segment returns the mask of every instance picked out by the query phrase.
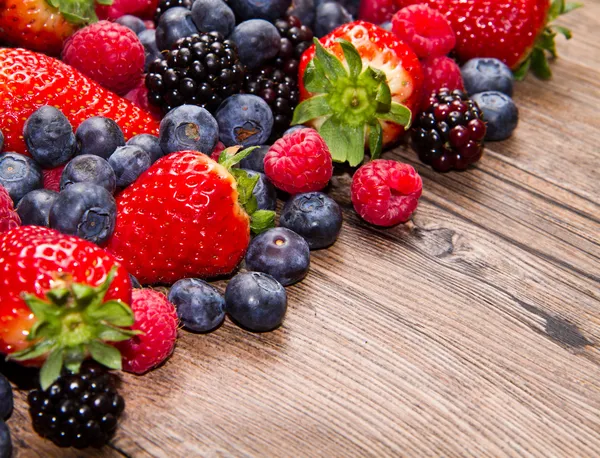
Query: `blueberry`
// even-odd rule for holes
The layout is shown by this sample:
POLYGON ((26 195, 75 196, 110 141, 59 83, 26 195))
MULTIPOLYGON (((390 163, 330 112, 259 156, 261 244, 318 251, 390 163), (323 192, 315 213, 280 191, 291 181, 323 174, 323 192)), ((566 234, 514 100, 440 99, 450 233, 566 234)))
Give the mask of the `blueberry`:
POLYGON ((277 194, 276 189, 272 183, 267 178, 264 173, 257 172, 252 170, 244 170, 251 177, 258 175, 259 177, 252 194, 256 197, 259 210, 276 210, 277 204, 277 194))
POLYGON ((266 143, 271 134, 273 123, 273 115, 271 110, 267 103, 261 98, 255 95, 241 94, 237 94, 228 98, 221 104, 216 113, 216 118, 219 126, 220 140, 227 146, 241 145, 246 146, 254 146, 266 143))
POLYGON ((0 420, 5 420, 11 415, 13 408, 13 395, 12 388, 10 383, 5 376, 0 373, 0 420))
POLYGON ((133 137, 125 143, 128 146, 136 146, 146 151, 150 156, 152 164, 165 155, 160 145, 159 139, 157 136, 149 134, 140 134, 133 137))
POLYGON ((132 288, 141 289, 142 287, 142 286, 138 280, 137 279, 137 278, 130 274, 129 275, 131 283, 132 287, 132 288))
POLYGON ((53 106, 45 105, 36 110, 25 122, 23 130, 23 135, 28 149, 32 156, 41 167, 46 168, 54 168, 67 162, 76 154, 76 141, 71 124, 64 114, 59 110, 53 106))
POLYGON ((310 263, 310 252, 309 245, 301 236, 286 228, 280 227, 271 229, 255 237, 250 243, 245 259, 247 269, 266 273, 272 276, 283 285, 287 286, 302 280, 308 272, 310 263))
POLYGON ((222 0, 195 0, 191 10, 193 20, 198 30, 204 32, 216 31, 227 37, 232 31, 236 23, 234 14, 230 7, 222 0))
POLYGON ((225 300, 218 290, 203 280, 192 278, 188 278, 177 281, 171 288, 168 295, 168 300, 176 306, 177 314, 183 326, 189 330, 196 332, 207 332, 211 331, 221 324, 225 316, 225 300))
POLYGON ((193 150, 202 152, 208 154, 213 151, 218 141, 219 131, 219 127, 214 117, 205 109, 197 106, 189 105, 182 105, 171 110, 167 114, 161 121, 159 139, 160 145, 165 154, 186 150, 193 150))
POLYGON ((338 204, 331 198, 324 193, 316 192, 311 192, 296 195, 286 202, 280 217, 280 225, 289 229, 303 237, 307 242, 311 250, 325 248, 333 244, 337 238, 342 226, 342 213, 338 204))
POLYGON ((269 150, 270 146, 266 145, 262 145, 257 147, 250 155, 240 161, 240 167, 244 169, 251 170, 262 173, 264 173, 264 159, 266 155, 269 150))
POLYGON ((125 139, 123 133, 117 123, 113 120, 109 118, 98 116, 85 119, 76 130, 76 136, 79 154, 92 154, 106 159, 115 151, 117 147, 125 145, 125 139))
POLYGON ((494 58, 475 58, 468 61, 462 66, 461 71, 466 91, 471 95, 488 91, 496 91, 501 92, 509 96, 513 95, 514 76, 510 68, 501 61, 494 58))
POLYGON ((225 295, 226 311, 236 323, 253 332, 261 332, 270 331, 281 325, 287 309, 287 295, 284 287, 271 276, 267 274, 256 272, 247 272, 236 275, 227 286, 225 295))
POLYGON ((164 12, 160 18, 156 28, 156 44, 159 50, 163 51, 171 49, 177 40, 198 33, 198 30, 195 25, 192 18, 192 14, 190 10, 184 7, 173 7, 164 12))
POLYGON ((325 2, 317 7, 314 28, 315 36, 320 38, 328 34, 336 28, 348 22, 352 22, 353 18, 341 4, 337 2, 325 2))
POLYGON ((249 19, 263 19, 272 22, 282 17, 290 6, 293 0, 230 0, 229 2, 236 15, 241 21, 245 21, 249 19))
POLYGON ((75 183, 92 183, 104 187, 110 194, 114 193, 116 186, 116 176, 111 166, 106 160, 99 156, 87 154, 74 157, 62 171, 60 183, 60 189, 62 190, 75 183))
POLYGON ((133 15, 127 15, 129 14, 118 17, 115 22, 128 28, 134 31, 138 35, 146 29, 144 22, 139 18, 133 15))
POLYGON ((484 121, 486 122, 487 128, 485 139, 489 141, 497 141, 506 139, 510 137, 517 126, 519 117, 518 108, 510 97, 500 92, 489 91, 473 95, 472 100, 476 102, 483 112, 484 121))
POLYGON ((103 187, 88 183, 76 183, 69 186, 61 192, 51 209, 49 219, 50 227, 68 235, 74 235, 100 245, 104 244, 110 237, 114 231, 116 216, 116 204, 112 195, 103 187))
POLYGON ((156 29, 146 29, 139 34, 138 37, 145 50, 145 71, 148 72, 149 65, 156 59, 162 58, 159 50, 156 44, 156 29))
POLYGON ((108 162, 114 171, 116 178, 117 187, 124 188, 131 184, 144 172, 152 165, 152 161, 148 152, 141 148, 136 146, 124 146, 119 148, 109 157, 108 162))
POLYGON ((381 28, 387 31, 392 31, 392 23, 390 21, 386 21, 380 25, 381 28))
POLYGON ((361 0, 315 0, 315 8, 317 8, 324 3, 333 2, 337 2, 347 10, 353 17, 357 16, 361 0))
POLYGON ((287 12, 287 16, 294 16, 300 19, 301 23, 306 26, 312 29, 315 18, 315 14, 316 10, 315 0, 293 0, 291 5, 287 12))
POLYGON ((8 427, 5 422, 0 420, 0 458, 10 458, 12 455, 12 445, 10 433, 8 427))
POLYGON ((41 168, 34 160, 24 155, 12 152, 0 154, 0 184, 7 190, 15 205, 16 205, 21 198, 28 193, 33 190, 41 188, 43 181, 41 168))
POLYGON ((46 189, 38 189, 32 191, 27 194, 20 200, 16 209, 21 221, 22 225, 49 226, 49 216, 50 210, 58 197, 58 193, 54 191, 46 189))
POLYGON ((253 19, 238 24, 233 31, 229 38, 237 45, 239 58, 241 62, 249 68, 254 69, 260 67, 279 53, 281 36, 275 26, 269 22, 261 19, 253 19))
POLYGON ((289 135, 290 134, 298 130, 304 129, 308 128, 306 126, 302 125, 296 125, 289 128, 284 132, 283 136, 289 135))

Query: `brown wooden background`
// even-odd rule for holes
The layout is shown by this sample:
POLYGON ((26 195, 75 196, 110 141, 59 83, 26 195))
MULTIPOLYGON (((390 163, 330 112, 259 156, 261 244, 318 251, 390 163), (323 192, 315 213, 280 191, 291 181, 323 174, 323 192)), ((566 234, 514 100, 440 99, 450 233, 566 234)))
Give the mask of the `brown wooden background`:
POLYGON ((253 456, 312 457, 371 456, 450 457, 459 456, 600 457, 600 231, 600 0, 586 1, 586 7, 559 21, 575 31, 571 43, 559 39, 560 59, 552 65, 556 77, 545 84, 531 77, 517 86, 515 97, 521 112, 521 123, 513 139, 489 145, 480 165, 465 173, 437 174, 417 162, 414 153, 404 146, 385 156, 414 164, 424 178, 424 195, 413 222, 390 230, 374 229, 356 218, 348 196, 349 176, 336 177, 334 195, 344 207, 345 224, 339 241, 332 249, 313 253, 311 272, 305 281, 289 289, 289 311, 283 327, 276 332, 254 336, 228 323, 211 335, 196 335, 181 331, 175 354, 163 367, 143 377, 124 375, 123 392, 127 402, 126 415, 112 444, 97 452, 63 451, 33 434, 24 402, 25 392, 18 393, 15 412, 9 421, 18 457, 128 456, 137 457, 253 456))

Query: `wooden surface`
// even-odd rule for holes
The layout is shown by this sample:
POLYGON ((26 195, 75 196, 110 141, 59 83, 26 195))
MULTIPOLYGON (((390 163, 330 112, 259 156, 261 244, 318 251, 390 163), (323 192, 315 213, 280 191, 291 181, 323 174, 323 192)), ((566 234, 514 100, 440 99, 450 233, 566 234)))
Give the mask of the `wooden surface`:
POLYGON ((251 456, 312 457, 430 457, 595 457, 600 454, 600 228, 600 1, 595 0, 560 21, 575 31, 572 42, 559 41, 560 59, 552 65, 556 77, 546 84, 532 78, 518 85, 515 94, 522 120, 513 139, 489 145, 479 166, 465 173, 437 174, 417 162, 413 151, 403 146, 385 156, 413 164, 424 177, 424 194, 413 222, 390 230, 374 229, 357 219, 348 196, 349 176, 335 178, 333 195, 344 207, 345 224, 339 241, 331 249, 313 253, 311 271, 305 281, 289 289, 289 309, 283 328, 261 336, 245 332, 228 322, 211 335, 196 335, 181 331, 175 354, 163 367, 143 377, 123 376, 123 393, 127 402, 126 416, 111 446, 92 452, 63 451, 33 435, 24 403, 25 392, 18 392, 15 412, 9 421, 18 457, 126 456, 139 457, 251 456))

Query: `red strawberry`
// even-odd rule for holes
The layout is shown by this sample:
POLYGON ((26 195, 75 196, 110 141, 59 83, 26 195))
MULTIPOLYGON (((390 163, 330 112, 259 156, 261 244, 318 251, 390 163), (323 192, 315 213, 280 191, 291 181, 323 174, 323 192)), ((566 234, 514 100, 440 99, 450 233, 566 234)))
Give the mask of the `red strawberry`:
POLYGON ((158 5, 158 0, 113 0, 110 5, 97 4, 96 9, 96 13, 100 19, 105 19, 114 20, 124 15, 128 14, 148 19, 153 18, 158 5))
POLYGON ((194 151, 186 151, 173 153, 160 159, 135 182, 121 193, 117 199, 117 221, 115 230, 107 249, 143 284, 172 283, 184 277, 211 277, 228 274, 234 270, 245 254, 250 238, 250 219, 243 206, 253 215, 253 224, 272 224, 274 212, 256 211, 256 201, 251 194, 259 175, 252 180, 240 170, 227 170, 253 151, 252 147, 234 156, 228 156, 222 166, 204 154, 194 151), (232 172, 238 179, 238 186, 232 172))
POLYGON ((174 305, 169 302, 163 293, 149 289, 133 289, 131 307, 135 316, 134 330, 141 331, 139 335, 117 345, 123 357, 123 370, 138 374, 142 374, 159 365, 172 354, 177 339, 178 317, 174 305))
POLYGON ((13 205, 13 201, 9 194, 4 187, 0 184, 0 233, 5 232, 20 226, 21 222, 19 215, 16 212, 13 205))
POLYGON ((117 263, 113 257, 97 246, 78 237, 68 236, 48 228, 33 226, 25 226, 0 234, 0 249, 3 273, 0 279, 0 352, 9 355, 12 359, 39 364, 47 357, 48 368, 41 372, 42 384, 49 385, 48 378, 58 377, 63 364, 76 373, 79 366, 88 355, 111 368, 121 368, 121 359, 117 350, 103 342, 125 340, 137 333, 121 328, 133 324, 133 314, 127 305, 131 299, 131 285, 128 273, 117 263))
POLYGON ((566 13, 582 5, 573 3, 567 3, 563 0, 554 0, 551 6, 550 0, 497 0, 492 3, 488 0, 396 0, 401 7, 413 4, 424 3, 444 14, 451 24, 457 37, 456 53, 460 61, 465 61, 477 57, 489 57, 498 58, 514 70, 519 70, 516 76, 521 77, 525 75, 530 66, 537 76, 548 79, 551 75, 546 58, 546 51, 556 57, 554 38, 558 32, 564 34, 568 39, 572 36, 567 29, 560 27, 553 29, 549 24, 560 15, 566 13))
POLYGON ((71 67, 56 59, 44 55, 21 49, 7 49, 0 49, 0 129, 5 135, 5 150, 27 154, 27 150, 22 134, 25 120, 42 105, 50 104, 57 107, 64 113, 75 129, 84 120, 90 117, 99 115, 114 119, 120 126, 127 139, 140 133, 158 134, 158 122, 148 113, 136 107, 130 102, 103 88, 71 67))
POLYGON ((303 101, 295 110, 293 124, 306 123, 316 128, 327 143, 334 161, 343 162, 348 161, 352 167, 360 163, 364 156, 364 145, 368 143, 373 159, 379 155, 383 146, 397 141, 409 125, 416 112, 420 100, 422 80, 421 66, 415 53, 391 33, 364 21, 357 21, 338 28, 320 40, 303 54, 299 68, 301 97, 303 101))

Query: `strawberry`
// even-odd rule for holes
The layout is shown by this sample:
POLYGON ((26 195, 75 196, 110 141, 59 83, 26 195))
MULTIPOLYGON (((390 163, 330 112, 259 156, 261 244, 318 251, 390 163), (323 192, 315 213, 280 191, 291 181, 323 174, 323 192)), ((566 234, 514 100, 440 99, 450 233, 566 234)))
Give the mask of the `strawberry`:
POLYGON ((554 38, 559 32, 570 40, 571 32, 563 27, 549 25, 557 17, 581 6, 577 3, 565 3, 565 0, 554 0, 551 4, 550 0, 496 0, 491 7, 490 0, 396 0, 400 8, 408 5, 424 3, 444 14, 453 27, 457 39, 456 50, 457 57, 462 61, 478 57, 490 57, 497 58, 514 70, 517 78, 523 78, 531 67, 537 77, 545 79, 550 77, 551 73, 547 60, 547 53, 556 58, 554 38))
POLYGON ((7 190, 0 184, 0 233, 5 232, 17 227, 21 225, 21 220, 14 207, 13 202, 7 190))
POLYGON ((185 151, 173 153, 160 159, 135 182, 121 193, 117 199, 117 221, 115 231, 106 248, 143 284, 171 283, 186 277, 198 277, 205 278, 228 274, 235 269, 245 254, 250 238, 250 229, 260 232, 273 224, 274 212, 256 210, 257 203, 252 191, 259 177, 250 178, 244 171, 230 168, 252 152, 255 148, 248 148, 240 153, 230 156, 231 149, 224 150, 218 163, 198 151, 185 151), (249 215, 252 214, 252 228, 249 215))
POLYGON ((421 95, 422 75, 421 66, 415 53, 391 33, 365 21, 357 21, 338 28, 318 41, 303 54, 299 68, 301 97, 302 101, 295 111, 293 124, 307 124, 317 129, 328 145, 334 161, 341 162, 347 161, 354 167, 363 161, 365 143, 370 147, 372 159, 380 154, 382 147, 397 141, 409 126, 417 110, 421 95))
POLYGON ((83 360, 89 356, 101 363, 116 369, 121 369, 121 356, 115 348, 105 343, 126 340, 138 333, 122 328, 134 324, 134 315, 128 305, 131 299, 131 285, 128 273, 113 257, 97 246, 80 238, 61 234, 55 230, 34 226, 23 226, 0 234, 0 256, 3 273, 0 279, 0 352, 7 354, 10 359, 37 365, 46 360, 40 375, 42 387, 47 387, 59 376, 63 365, 73 372, 77 372, 83 360))
POLYGON ((106 2, 98 3, 96 7, 96 13, 100 19, 105 19, 114 20, 124 15, 132 15, 146 19, 150 19, 154 17, 158 4, 158 0, 114 0, 110 3, 106 2))
POLYGON ((64 41, 80 27, 96 20, 96 16, 94 12, 94 0, 74 0, 66 1, 44 0, 0 0, 0 41, 16 46, 53 55, 59 55, 64 41))
POLYGON ((103 88, 74 69, 54 58, 22 49, 7 49, 0 49, 0 113, 0 129, 5 135, 4 150, 22 153, 28 153, 22 134, 25 120, 42 105, 50 104, 60 109, 67 117, 75 129, 84 120, 93 116, 104 116, 114 119, 121 128, 127 139, 141 133, 158 134, 158 121, 145 111, 135 106, 130 102, 103 88))

